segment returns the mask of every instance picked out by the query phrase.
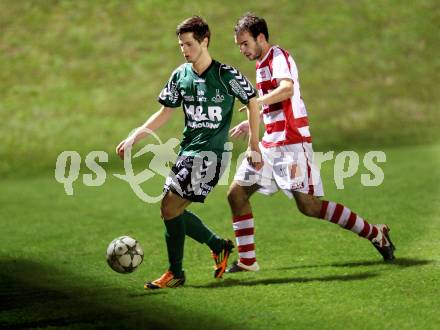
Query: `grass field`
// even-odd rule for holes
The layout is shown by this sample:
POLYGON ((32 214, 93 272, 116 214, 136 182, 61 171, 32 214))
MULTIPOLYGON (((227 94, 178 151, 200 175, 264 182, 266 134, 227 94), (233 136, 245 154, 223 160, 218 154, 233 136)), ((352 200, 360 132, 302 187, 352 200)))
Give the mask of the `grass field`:
MULTIPOLYGON (((294 1, 286 0, 242 1, 226 0, 216 4, 207 1, 109 0, 85 1, 49 0, 0 0, 0 246, 0 328, 32 328, 263 329, 439 329, 438 307, 440 292, 440 184, 440 84, 439 3, 435 0, 403 1, 294 1), (333 225, 303 217, 283 194, 270 198, 253 196, 258 259, 262 268, 259 273, 228 275, 219 283, 212 278, 212 262, 208 248, 188 239, 185 252, 186 286, 180 289, 146 292, 141 288, 144 280, 158 277, 167 267, 159 205, 140 202, 127 183, 111 175, 123 172, 121 161, 113 154, 115 145, 159 107, 156 98, 171 71, 183 61, 173 32, 178 22, 197 13, 208 19, 212 32, 210 51, 214 58, 237 67, 253 81, 255 64, 244 59, 233 44, 233 27, 238 17, 249 10, 268 19, 272 42, 291 51, 300 70, 301 90, 310 115, 315 151, 342 150, 385 150, 388 162, 380 164, 386 176, 382 186, 362 187, 360 175, 367 172, 362 166, 357 174, 344 182, 345 190, 335 189, 333 161, 324 164, 322 171, 327 199, 341 202, 371 221, 389 223, 398 261, 385 265, 370 243, 333 225), (106 182, 97 188, 83 185, 82 176, 73 184, 74 196, 67 196, 53 175, 57 156, 64 150, 77 150, 82 158, 82 174, 88 173, 83 160, 92 149, 109 153, 106 182), (111 239, 126 234, 136 237, 145 249, 145 259, 139 270, 130 275, 118 275, 106 265, 104 252, 111 239)), ((230 238, 233 234, 225 196, 227 187, 219 185, 204 204, 190 207, 217 232, 230 238)), ((181 135, 183 117, 180 113, 159 132, 163 140, 181 135)), ((145 190, 154 195, 160 192, 164 177, 156 176, 142 185, 145 190)), ((234 146, 234 158, 244 147, 243 141, 234 146)), ((236 113, 232 122, 239 122, 244 116, 236 113)), ((144 167, 146 158, 136 163, 144 167)))
MULTIPOLYGON (((143 292, 142 282, 160 275, 166 266, 166 256, 158 204, 144 204, 137 198, 126 183, 110 176, 102 187, 87 187, 78 182, 74 186, 74 196, 68 196, 50 173, 25 179, 7 179, 0 183, 2 234, 0 253, 1 298, 0 327, 56 327, 83 328, 100 326, 133 328, 240 329, 344 328, 359 329, 385 328, 390 329, 436 329, 440 321, 436 306, 440 292, 439 229, 440 206, 438 182, 440 178, 440 146, 385 149, 388 161, 383 166, 385 180, 380 187, 361 187, 360 173, 345 181, 345 190, 337 190, 333 181, 333 162, 324 163, 323 173, 328 198, 342 202, 369 219, 390 224, 398 260, 392 264, 385 264, 370 243, 333 225, 301 216, 288 199, 279 194, 269 199, 259 195, 254 196, 257 251, 262 270, 257 273, 226 275, 223 281, 215 281, 212 277, 211 261, 208 248, 188 239, 186 243, 185 264, 187 279, 186 287, 155 292, 143 292), (107 244, 115 237, 128 233, 140 240, 146 253, 144 261, 139 270, 129 275, 116 274, 106 265, 104 255, 107 244), (428 157, 432 162, 420 162, 428 157)), ((224 236, 233 236, 225 197, 226 187, 218 186, 204 206, 194 205, 190 209, 206 220, 211 227, 224 236)), ((160 191, 161 178, 156 177, 145 187, 151 193, 160 191)))

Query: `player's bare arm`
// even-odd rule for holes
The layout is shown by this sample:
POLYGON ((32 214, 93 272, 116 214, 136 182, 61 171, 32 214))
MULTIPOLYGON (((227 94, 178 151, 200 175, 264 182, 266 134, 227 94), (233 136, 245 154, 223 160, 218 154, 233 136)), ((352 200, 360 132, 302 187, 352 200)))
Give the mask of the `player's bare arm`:
MULTIPOLYGON (((241 137, 245 138, 249 133, 249 124, 248 120, 244 120, 235 126, 229 131, 231 138, 237 138, 241 137)), ((244 112, 242 111, 248 110, 248 106, 244 106, 238 109, 239 112, 244 112)), ((263 110, 260 110, 259 115, 260 121, 260 123, 263 118, 263 110)))
MULTIPOLYGON (((231 129, 230 129, 229 133, 232 139, 233 138, 246 137, 249 133, 249 124, 248 120, 244 120, 235 126, 231 129)), ((246 109, 248 108, 244 108, 243 110, 246 109)))
POLYGON ((119 144, 116 148, 116 152, 122 160, 124 157, 124 152, 126 148, 131 146, 135 144, 140 140, 144 138, 149 135, 151 131, 155 131, 164 125, 170 119, 174 109, 168 107, 162 106, 159 110, 150 117, 144 124, 139 127, 128 137, 119 143, 119 144))
MULTIPOLYGON (((292 97, 293 95, 293 81, 289 79, 280 79, 278 87, 269 93, 261 97, 257 98, 258 105, 269 105, 283 101, 292 97)), ((230 131, 230 136, 233 138, 237 138, 241 136, 246 136, 249 132, 249 125, 248 121, 242 121, 242 122, 233 127, 230 131)), ((245 106, 241 108, 240 107, 239 111, 243 111, 248 107, 245 106)), ((260 119, 261 119, 263 112, 262 110, 260 113, 260 119)))
POLYGON ((289 99, 293 96, 294 91, 293 90, 293 81, 290 79, 280 79, 278 83, 278 87, 272 91, 262 96, 257 99, 258 104, 263 105, 269 105, 284 101, 284 100, 289 99))
POLYGON ((263 163, 261 153, 259 146, 259 130, 260 116, 259 109, 257 101, 255 97, 250 99, 248 106, 247 104, 248 114, 249 130, 248 151, 247 158, 249 162, 252 166, 258 170, 262 167, 263 163))

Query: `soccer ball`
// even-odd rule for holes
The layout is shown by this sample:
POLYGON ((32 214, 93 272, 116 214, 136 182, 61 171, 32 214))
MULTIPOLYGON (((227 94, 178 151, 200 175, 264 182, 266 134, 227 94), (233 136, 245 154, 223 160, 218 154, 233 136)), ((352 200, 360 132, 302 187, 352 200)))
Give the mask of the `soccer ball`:
POLYGON ((144 254, 143 250, 138 241, 131 237, 127 236, 122 236, 113 240, 109 245, 107 249, 107 262, 110 267, 115 271, 119 273, 130 273, 137 269, 138 266, 142 263, 144 254))

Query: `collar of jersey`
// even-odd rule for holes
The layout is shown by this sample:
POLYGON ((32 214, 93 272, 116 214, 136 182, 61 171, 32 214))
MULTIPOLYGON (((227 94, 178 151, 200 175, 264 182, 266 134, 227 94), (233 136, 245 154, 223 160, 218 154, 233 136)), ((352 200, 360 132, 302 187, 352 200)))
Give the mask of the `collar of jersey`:
POLYGON ((269 55, 273 50, 275 47, 279 47, 276 45, 271 46, 270 48, 264 57, 261 61, 258 61, 258 64, 262 63, 266 60, 269 55))
POLYGON ((194 69, 191 63, 191 70, 193 73, 195 75, 201 78, 202 78, 207 75, 205 74, 212 68, 216 61, 213 58, 209 66, 199 75, 194 69))

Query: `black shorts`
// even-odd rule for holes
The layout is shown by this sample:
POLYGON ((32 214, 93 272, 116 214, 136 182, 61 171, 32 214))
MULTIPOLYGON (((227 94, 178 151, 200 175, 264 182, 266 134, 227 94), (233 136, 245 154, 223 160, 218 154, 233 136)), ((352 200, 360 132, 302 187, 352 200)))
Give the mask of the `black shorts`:
POLYGON ((175 165, 171 168, 171 172, 167 178, 164 187, 164 191, 166 194, 170 190, 178 194, 182 197, 193 202, 198 202, 203 203, 206 197, 217 184, 222 174, 221 160, 213 161, 208 161, 208 159, 195 156, 179 156, 176 161, 175 165))

